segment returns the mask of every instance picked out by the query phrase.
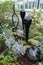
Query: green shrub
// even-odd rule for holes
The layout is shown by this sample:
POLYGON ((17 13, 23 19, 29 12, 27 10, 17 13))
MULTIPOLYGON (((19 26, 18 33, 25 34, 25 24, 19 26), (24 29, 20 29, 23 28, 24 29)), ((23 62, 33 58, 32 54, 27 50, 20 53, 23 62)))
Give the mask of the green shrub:
POLYGON ((43 25, 42 27, 40 23, 41 21, 41 9, 39 9, 38 13, 34 8, 33 11, 32 10, 31 14, 29 14, 32 18, 32 23, 30 29, 29 38, 33 38, 37 36, 42 36, 43 34, 43 25))
POLYGON ((3 65, 18 65, 18 61, 17 60, 19 56, 17 55, 12 56, 12 57, 9 55, 3 56, 5 55, 0 55, 0 60, 1 58, 0 63, 3 65))
POLYGON ((4 57, 1 61, 2 65, 9 65, 9 63, 11 58, 12 57, 8 55, 4 57))
POLYGON ((32 9, 34 10, 30 13, 32 14, 28 14, 32 17, 32 21, 33 25, 36 25, 36 22, 37 24, 40 23, 41 19, 41 10, 40 8, 38 12, 37 13, 36 9, 32 9))
POLYGON ((43 40, 43 36, 38 36, 34 37, 35 40, 42 41, 43 40))
POLYGON ((38 62, 40 63, 36 63, 35 65, 43 65, 43 62, 38 62))
POLYGON ((3 35, 1 33, 0 35, 0 50, 5 44, 5 39, 3 35))
POLYGON ((0 26, 0 35, 2 32, 2 26, 0 26))
POLYGON ((5 16, 3 11, 1 9, 0 12, 0 24, 4 23, 4 18, 5 16))

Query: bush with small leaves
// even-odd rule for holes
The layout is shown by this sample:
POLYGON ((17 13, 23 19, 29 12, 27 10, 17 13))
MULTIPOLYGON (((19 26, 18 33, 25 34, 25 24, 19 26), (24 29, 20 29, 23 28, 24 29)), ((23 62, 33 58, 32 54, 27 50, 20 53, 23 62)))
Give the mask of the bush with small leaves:
POLYGON ((4 23, 4 18, 5 16, 3 11, 1 9, 0 12, 0 24, 4 23))
POLYGON ((5 39, 3 35, 4 34, 0 34, 0 50, 5 44, 5 39))

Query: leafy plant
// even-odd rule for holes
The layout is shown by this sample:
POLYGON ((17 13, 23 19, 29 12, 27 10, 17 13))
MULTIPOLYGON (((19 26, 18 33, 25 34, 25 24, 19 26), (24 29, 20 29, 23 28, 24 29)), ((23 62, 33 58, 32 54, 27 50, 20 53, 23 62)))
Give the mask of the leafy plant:
POLYGON ((2 34, 2 26, 0 26, 0 34, 2 34))
POLYGON ((0 59, 1 61, 4 57, 4 55, 2 54, 0 54, 0 59))
POLYGON ((36 36, 41 36, 43 33, 42 34, 43 31, 41 27, 43 26, 40 25, 41 19, 41 9, 39 9, 38 13, 34 8, 33 11, 32 10, 31 14, 29 14, 32 18, 32 23, 30 29, 29 38, 34 38, 36 36))
POLYGON ((1 3, 0 4, 0 9, 4 11, 5 12, 12 12, 12 5, 15 4, 11 1, 6 1, 1 3))
POLYGON ((8 55, 4 57, 1 61, 2 64, 5 65, 9 65, 9 64, 11 57, 8 55))
POLYGON ((4 26, 9 29, 13 27, 12 21, 8 20, 6 20, 6 24, 5 22, 4 26))
POLYGON ((38 62, 40 63, 36 63, 36 65, 43 65, 43 62, 38 62))
POLYGON ((4 34, 0 34, 0 50, 5 44, 5 39, 3 35, 4 34))
POLYGON ((3 11, 1 9, 0 12, 0 24, 4 23, 4 18, 5 16, 3 11))
POLYGON ((38 13, 34 8, 30 15, 32 18, 32 22, 33 24, 40 23, 41 19, 41 9, 39 9, 38 13))
POLYGON ((5 56, 1 54, 0 57, 0 63, 3 65, 18 65, 18 59, 19 55, 13 55, 15 56, 9 55, 9 52, 8 55, 5 56))

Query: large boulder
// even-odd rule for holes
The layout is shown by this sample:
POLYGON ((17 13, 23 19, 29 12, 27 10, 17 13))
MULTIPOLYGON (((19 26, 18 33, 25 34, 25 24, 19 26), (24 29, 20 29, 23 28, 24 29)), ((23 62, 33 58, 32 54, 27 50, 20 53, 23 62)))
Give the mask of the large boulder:
POLYGON ((24 49, 26 50, 26 49, 31 47, 31 45, 24 45, 24 49))
POLYGON ((35 46, 31 46, 31 47, 26 49, 25 56, 29 59, 35 61, 41 60, 42 56, 41 58, 41 52, 39 48, 35 46))

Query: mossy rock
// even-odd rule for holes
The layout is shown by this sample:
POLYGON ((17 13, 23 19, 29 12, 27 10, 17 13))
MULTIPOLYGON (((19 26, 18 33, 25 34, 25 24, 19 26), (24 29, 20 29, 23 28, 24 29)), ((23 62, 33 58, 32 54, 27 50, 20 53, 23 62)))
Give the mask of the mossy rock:
POLYGON ((26 49, 31 47, 31 45, 25 45, 24 47, 25 51, 26 49))
POLYGON ((12 32, 11 35, 15 35, 16 37, 17 33, 16 32, 12 32))
POLYGON ((23 39, 25 39, 25 36, 20 34, 16 32, 12 32, 11 34, 18 38, 23 39))
POLYGON ((29 38, 28 43, 35 46, 38 46, 40 42, 36 40, 32 39, 30 39, 29 38))
POLYGON ((17 33, 17 37, 20 38, 25 39, 25 36, 18 34, 17 33))
POLYGON ((43 40, 43 36, 38 36, 34 37, 34 39, 39 41, 43 40))

